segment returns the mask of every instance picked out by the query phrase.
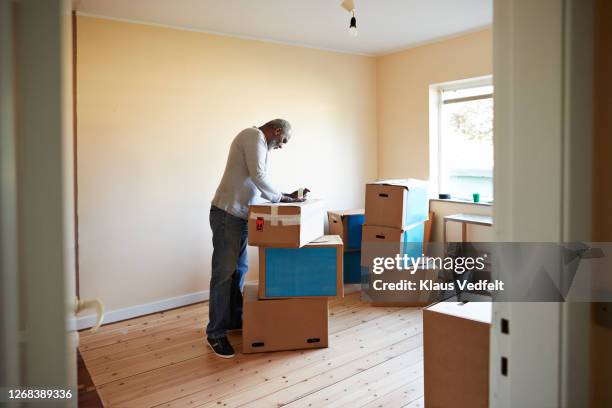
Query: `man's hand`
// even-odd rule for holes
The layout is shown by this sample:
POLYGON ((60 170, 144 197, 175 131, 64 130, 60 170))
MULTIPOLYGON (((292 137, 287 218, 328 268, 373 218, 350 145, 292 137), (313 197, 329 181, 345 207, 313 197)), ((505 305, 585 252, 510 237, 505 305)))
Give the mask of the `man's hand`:
MULTIPOLYGON (((299 198, 299 190, 297 190, 289 194, 282 194, 285 195, 292 198, 297 199, 299 198)), ((304 200, 301 201, 303 201, 307 198, 307 194, 311 191, 307 188, 303 188, 303 196, 304 200)))
POLYGON ((303 202, 307 199, 304 198, 300 198, 302 199, 295 197, 295 198, 290 195, 283 194, 281 198, 280 202, 285 203, 303 202))

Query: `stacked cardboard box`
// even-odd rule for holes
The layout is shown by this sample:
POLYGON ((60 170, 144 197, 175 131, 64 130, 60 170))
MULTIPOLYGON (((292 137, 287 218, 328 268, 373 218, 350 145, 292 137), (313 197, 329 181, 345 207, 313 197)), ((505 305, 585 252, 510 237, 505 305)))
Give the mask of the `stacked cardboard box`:
POLYGON ((259 298, 314 297, 343 297, 343 243, 338 235, 326 235, 300 248, 279 248, 259 247, 259 298))
MULTIPOLYGON (((398 255, 416 259, 422 256, 424 252, 424 239, 429 212, 428 188, 425 181, 410 179, 403 180, 384 180, 366 185, 365 214, 365 222, 362 233, 362 251, 361 258, 362 274, 367 287, 367 295, 372 300, 374 305, 389 305, 422 306, 428 304, 430 300, 424 300, 420 293, 390 292, 386 291, 382 292, 374 290, 373 284, 375 280, 382 280, 389 283, 396 283, 410 276, 408 272, 401 270, 386 271, 381 274, 373 274, 372 269, 374 258, 394 258, 398 255)), ((428 268, 420 268, 415 275, 409 277, 413 280, 430 279, 434 278, 435 272, 428 268)))
POLYGON ((251 205, 249 209, 248 232, 248 241, 250 246, 292 248, 299 248, 324 235, 324 212, 321 200, 307 200, 300 203, 268 203, 257 205, 251 205))
POLYGON ((365 218, 363 208, 356 210, 328 211, 329 234, 339 235, 344 243, 344 283, 347 284, 361 283, 361 268, 360 264, 362 235, 362 228, 365 218))
POLYGON ((343 296, 343 242, 339 236, 332 235, 324 236, 324 211, 320 200, 308 200, 302 203, 254 205, 250 207, 248 227, 249 245, 259 246, 259 285, 246 284, 244 290, 243 323, 243 353, 324 347, 328 347, 328 298, 343 296))

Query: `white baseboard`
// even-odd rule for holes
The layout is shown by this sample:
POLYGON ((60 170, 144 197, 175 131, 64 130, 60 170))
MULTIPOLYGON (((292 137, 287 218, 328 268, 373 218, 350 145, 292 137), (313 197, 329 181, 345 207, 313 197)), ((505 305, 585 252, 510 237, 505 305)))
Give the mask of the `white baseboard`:
MULTIPOLYGON (((103 324, 106 324, 150 314, 208 300, 209 298, 209 290, 196 292, 152 302, 109 311, 106 310, 103 324)), ((89 314, 91 315, 80 316, 76 318, 76 329, 80 330, 94 326, 96 321, 96 314, 89 314)))
MULTIPOLYGON (((209 299, 209 290, 196 292, 152 302, 104 312, 105 316, 103 324, 106 324, 154 313, 205 301, 209 299)), ((88 315, 80 316, 76 318, 76 330, 80 330, 93 327, 96 321, 96 314, 90 314, 88 315)), ((361 288, 360 284, 345 284, 344 287, 345 294, 353 293, 359 291, 361 288)), ((245 283, 258 283, 257 279, 245 283)))

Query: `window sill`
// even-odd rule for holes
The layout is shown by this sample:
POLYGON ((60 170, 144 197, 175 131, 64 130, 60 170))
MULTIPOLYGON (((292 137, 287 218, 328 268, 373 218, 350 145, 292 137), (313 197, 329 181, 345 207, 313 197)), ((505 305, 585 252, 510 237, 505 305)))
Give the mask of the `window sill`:
POLYGON ((478 202, 478 203, 471 201, 467 200, 455 199, 448 199, 430 198, 430 201, 447 202, 451 203, 464 204, 476 205, 485 206, 493 206, 493 202, 478 202))

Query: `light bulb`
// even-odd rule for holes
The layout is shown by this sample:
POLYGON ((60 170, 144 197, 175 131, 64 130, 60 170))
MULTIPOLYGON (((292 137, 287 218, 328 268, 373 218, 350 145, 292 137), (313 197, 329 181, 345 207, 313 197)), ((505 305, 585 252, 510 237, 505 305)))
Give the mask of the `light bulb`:
POLYGON ((353 12, 353 15, 350 21, 349 31, 349 35, 353 37, 356 37, 358 34, 356 22, 356 19, 353 12))

